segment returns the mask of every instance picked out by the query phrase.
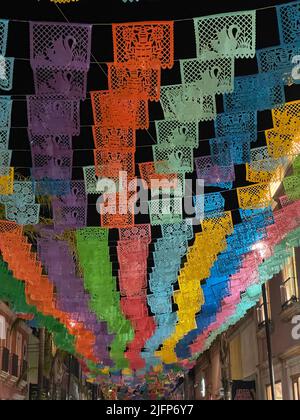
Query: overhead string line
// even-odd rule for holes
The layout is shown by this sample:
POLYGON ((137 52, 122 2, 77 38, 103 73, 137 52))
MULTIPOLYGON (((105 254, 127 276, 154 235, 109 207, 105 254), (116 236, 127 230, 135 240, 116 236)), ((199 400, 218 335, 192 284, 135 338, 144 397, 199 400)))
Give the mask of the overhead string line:
MULTIPOLYGON (((97 60, 92 54, 92 59, 96 61, 91 61, 90 64, 98 65, 101 64, 106 64, 110 62, 108 61, 101 61, 97 60)), ((184 19, 178 19, 170 20, 170 22, 178 23, 183 22, 192 21, 195 19, 193 18, 186 18, 184 19)), ((96 26, 112 26, 112 24, 117 23, 123 23, 121 22, 113 22, 111 23, 92 23, 89 25, 96 26)), ((55 4, 56 7, 64 18, 66 22, 71 23, 77 23, 75 22, 70 22, 69 20, 61 9, 59 5, 56 3, 55 4)), ((253 10, 260 11, 272 9, 281 4, 281 3, 274 5, 255 9, 250 9, 253 10)), ((12 19, 7 19, 11 22, 18 23, 25 23, 30 24, 28 23, 33 22, 35 21, 12 19)), ((15 57, 15 60, 26 61, 30 61, 30 59, 28 58, 15 57)), ((174 59, 174 62, 179 62, 185 59, 174 59)), ((283 4, 289 4, 287 3, 282 3, 283 4)), ((228 12, 223 12, 226 13, 228 12)), ((136 22, 131 22, 134 23, 136 22)))
MULTIPOLYGON (((149 148, 160 144, 156 142, 157 143, 155 143, 151 145, 137 145, 136 148, 149 148)), ((210 138, 206 139, 198 139, 199 143, 203 142, 207 142, 210 140, 214 139, 216 137, 211 136, 210 138)), ((93 149, 74 149, 72 150, 79 151, 92 151, 97 149, 95 148, 91 148, 93 149)), ((81 125, 80 128, 90 128, 94 127, 94 125, 81 125)), ((28 129, 28 127, 9 127, 12 129, 28 129)), ((257 134, 264 133, 269 129, 264 129, 266 130, 261 130, 257 131, 257 134)), ((154 140, 156 141, 148 130, 145 130, 150 137, 154 140)), ((12 151, 22 151, 27 152, 25 151, 30 151, 30 149, 21 150, 15 149, 12 151)), ((163 120, 157 120, 155 121, 151 121, 151 123, 155 123, 157 121, 165 121, 163 120)), ((227 166, 229 165, 225 165, 223 166, 227 166)), ((273 127, 269 128, 272 129, 273 127)), ((203 156, 198 156, 201 157, 203 156)))
MULTIPOLYGON (((90 63, 98 65, 102 72, 107 76, 108 76, 107 72, 102 68, 101 64, 107 64, 108 61, 105 62, 99 61, 92 55, 93 61, 90 63)), ((57 8, 66 21, 66 22, 71 23, 57 3, 55 3, 56 8, 57 8)), ((111 26, 113 23, 92 23, 91 26, 111 26)), ((185 19, 176 19, 172 21, 177 23, 187 21, 193 21, 193 18, 187 18, 185 19)), ((22 23, 28 23, 32 21, 14 19, 10 19, 11 22, 22 23)), ((256 11, 272 9, 278 5, 264 7, 256 9, 256 11)), ((149 148, 158 143, 154 143, 153 145, 144 145, 136 146, 136 148, 149 148)), ((208 139, 199 139, 199 142, 206 142, 214 138, 212 137, 208 139)), ((81 125, 80 128, 89 128, 93 127, 93 125, 81 125)), ((30 58, 15 58, 17 60, 30 61, 30 58)), ((11 127, 11 129, 28 129, 28 127, 11 127)), ((13 99, 13 101, 21 102, 27 99, 13 99)), ((20 95, 10 95, 15 97, 28 96, 24 95, 18 94, 20 95)), ((96 150, 94 149, 77 149, 83 151, 92 150, 96 150)), ((256 133, 262 133, 267 130, 261 130, 256 133)), ((157 120, 155 121, 150 121, 150 123, 154 123, 161 120, 157 120)), ((91 98, 87 96, 86 100, 91 100, 91 98)), ((147 131, 147 132, 151 138, 153 138, 151 134, 147 131)), ((181 59, 176 59, 175 62, 181 61, 181 59)))
MULTIPOLYGON (((243 187, 237 187, 229 189, 219 190, 215 192, 203 194, 206 195, 224 193, 228 192, 228 193, 232 192, 237 191, 241 188, 245 188, 245 186, 241 186, 243 187)), ((240 208, 236 208, 238 209, 221 210, 211 211, 208 213, 222 213, 232 211, 238 211, 242 209, 240 208)), ((192 191, 194 195, 188 195, 178 196, 174 195, 175 198, 182 198, 183 200, 187 198, 193 198, 198 195, 192 191)), ((144 204, 149 203, 149 200, 145 201, 137 199, 139 200, 136 201, 144 204)), ((87 204, 87 206, 92 207, 97 207, 97 206, 96 202, 95 204, 87 204)), ((219 188, 214 186, 210 187, 209 184, 206 188, 210 188, 217 189, 219 188)), ((15 167, 15 170, 22 169, 27 169, 29 168, 15 167)), ((250 183, 249 181, 249 186, 256 185, 260 183, 250 183)), ((97 196, 97 194, 85 194, 88 196, 97 196)), ((48 206, 48 203, 39 203, 43 206, 48 206)), ((78 167, 74 166, 73 169, 80 168, 82 169, 82 166, 78 167)), ((99 191, 99 196, 104 195, 106 195, 100 192, 99 191)), ((72 180, 75 181, 84 181, 82 180, 72 180)), ((270 183, 276 183, 278 182, 274 181, 270 183)), ((29 182, 25 180, 24 182, 29 182)), ((172 198, 171 196, 170 201, 172 198)), ((23 181, 18 181, 21 182, 23 181)), ((156 199, 155 197, 154 200, 156 199)))
MULTIPOLYGON (((103 68, 102 68, 101 64, 105 64, 108 62, 101 62, 96 59, 93 55, 91 55, 94 61, 93 64, 98 64, 102 72, 107 76, 107 74, 103 68)), ((57 3, 54 4, 67 23, 71 23, 57 3)), ((180 22, 193 21, 194 18, 187 18, 183 19, 179 19, 169 20, 172 22, 178 23, 180 22)), ((275 8, 278 4, 274 5, 255 9, 254 10, 258 11, 271 9, 275 8)), ((113 23, 91 23, 92 26, 111 26, 113 23)), ((28 23, 32 21, 14 19, 10 19, 9 18, 10 22, 23 23, 28 23)), ((237 191, 239 188, 233 188, 231 189, 227 189, 217 192, 221 193, 226 192, 237 191)), ((137 148, 149 148, 153 145, 146 146, 137 146, 137 148)), ((17 129, 28 129, 28 127, 10 127, 17 129)), ((79 126, 82 128, 87 127, 85 128, 93 127, 93 125, 87 125, 85 126, 79 126)), ((199 142, 209 141, 211 138, 209 139, 200 139, 199 142)), ((16 169, 27 169, 30 167, 16 167, 16 169)), ((84 167, 80 166, 73 166, 74 169, 80 168, 81 169, 84 167)), ((241 209, 235 209, 231 210, 227 210, 232 212, 234 211, 238 211, 241 209)), ((95 204, 88 204, 87 207, 91 206, 95 207, 95 204)), ((187 198, 192 198, 195 196, 184 196, 187 198)), ((151 134, 150 134, 147 129, 147 133, 153 138, 151 134)), ((265 132, 265 130, 262 130, 257 133, 265 132)), ((31 61, 28 59, 19 59, 22 60, 31 61)), ((82 151, 85 149, 77 149, 82 151)), ((180 61, 179 59, 174 61, 180 61)), ((94 148, 89 150, 95 150, 94 148)), ((13 151, 18 151, 17 149, 13 151)), ((150 121, 153 123, 154 121, 150 121)), ((282 3, 285 4, 287 3, 282 3)), ((24 95, 19 95, 22 96, 24 95)), ((213 187, 216 188, 218 187, 213 187)))
MULTIPOLYGON (((109 61, 99 61, 94 58, 92 59, 96 61, 91 61, 90 64, 94 65, 103 64, 107 64, 111 62, 109 61)), ((24 61, 29 62, 30 60, 29 58, 19 57, 14 57, 15 60, 20 61, 24 61)), ((174 59, 174 62, 179 62, 185 59, 174 59)))
MULTIPOLYGON (((112 24, 117 24, 128 23, 127 19, 126 22, 96 22, 92 23, 86 22, 83 23, 88 24, 94 26, 112 26, 112 24)), ((280 3, 280 2, 277 4, 263 7, 252 9, 248 9, 248 8, 244 10, 240 9, 237 11, 244 11, 251 10, 260 11, 272 9, 279 5, 284 4, 290 4, 288 3, 280 3)), ((18 23, 27 24, 31 22, 36 22, 32 20, 16 19, 3 18, 8 20, 11 22, 18 23)), ((183 18, 181 19, 171 19, 168 21, 176 23, 193 21, 194 18, 183 18)), ((64 18, 66 20, 70 23, 80 23, 78 22, 70 22, 60 7, 59 4, 55 3, 54 4, 64 18)), ((212 15, 216 15, 214 13, 207 15, 203 15, 203 16, 204 17, 212 15)), ((228 12, 222 12, 216 14, 231 13, 230 11, 228 12)), ((140 22, 140 20, 134 22, 134 21, 129 23, 136 23, 140 22)), ((39 20, 35 21, 39 23, 39 20)), ((165 19, 163 20, 167 20, 169 19, 165 19)), ((199 16, 197 17, 203 17, 199 16)), ((294 2, 289 2, 292 3, 294 2)), ((79 22, 82 23, 84 22, 79 22)))

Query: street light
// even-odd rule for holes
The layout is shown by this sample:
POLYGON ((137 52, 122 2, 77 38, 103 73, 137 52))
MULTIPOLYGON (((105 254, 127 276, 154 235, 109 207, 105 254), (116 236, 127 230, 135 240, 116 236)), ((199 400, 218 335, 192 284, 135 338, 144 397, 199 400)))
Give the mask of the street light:
POLYGON ((265 242, 259 242, 255 244, 254 244, 252 248, 252 251, 254 251, 258 253, 263 261, 270 255, 270 250, 268 246, 267 246, 265 242))

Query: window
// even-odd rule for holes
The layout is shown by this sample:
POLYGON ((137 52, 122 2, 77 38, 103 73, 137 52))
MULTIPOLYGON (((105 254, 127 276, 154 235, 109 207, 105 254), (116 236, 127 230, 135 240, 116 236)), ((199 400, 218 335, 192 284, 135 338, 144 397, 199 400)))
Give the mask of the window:
POLYGON ((204 377, 202 377, 200 385, 200 393, 202 398, 205 398, 206 396, 206 382, 204 377))
POLYGON ((300 400, 300 375, 292 378, 293 390, 293 400, 300 400))
POLYGON ((281 289, 281 299, 283 307, 287 306, 292 303, 298 301, 299 295, 297 280, 295 250, 293 250, 293 254, 288 260, 282 272, 283 279, 281 289))
POLYGON ((0 340, 6 340, 6 323, 5 319, 1 314, 0 316, 0 340))
POLYGON ((244 377, 243 376, 242 356, 241 345, 241 337, 239 333, 229 344, 230 354, 230 365, 231 379, 234 380, 239 380, 244 377))
POLYGON ((257 309, 257 315, 258 325, 261 326, 265 324, 265 315, 263 302, 263 298, 261 298, 259 302, 259 305, 257 309))
POLYGON ((24 344, 23 349, 23 360, 27 360, 27 346, 28 345, 24 344))
MULTIPOLYGON (((258 325, 261 326, 265 325, 266 321, 265 316, 264 305, 263 301, 263 297, 261 297, 259 303, 259 305, 257 309, 257 313, 258 325)), ((270 293, 269 284, 267 284, 266 286, 267 298, 267 302, 268 312, 269 322, 271 319, 271 312, 270 297, 270 293)))
MULTIPOLYGON (((283 400, 282 391, 282 384, 281 382, 277 382, 275 385, 275 398, 277 401, 281 401, 283 400)), ((272 401, 272 390, 271 385, 268 385, 266 388, 266 393, 267 399, 268 401, 272 401)))
POLYGON ((18 332, 17 331, 16 340, 16 354, 21 360, 22 354, 22 335, 18 332))
POLYGON ((15 354, 12 355, 11 363, 11 367, 10 372, 12 376, 17 377, 18 377, 19 369, 19 360, 17 355, 15 354))

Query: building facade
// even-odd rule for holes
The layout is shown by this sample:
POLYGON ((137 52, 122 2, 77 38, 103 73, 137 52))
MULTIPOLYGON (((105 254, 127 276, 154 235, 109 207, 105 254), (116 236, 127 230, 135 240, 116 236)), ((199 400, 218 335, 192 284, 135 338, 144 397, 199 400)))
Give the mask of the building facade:
MULTIPOLYGON (((299 294, 300 286, 300 249, 297 248, 280 274, 274 277, 269 283, 267 288, 270 324, 271 328, 271 338, 275 383, 276 399, 281 400, 300 400, 300 336, 294 335, 295 323, 300 314, 299 294)), ((261 399, 271 399, 269 372, 267 361, 267 352, 266 339, 264 327, 266 321, 264 316, 261 313, 260 306, 257 310, 258 338, 260 383, 261 384, 260 395, 261 399)))
POLYGON ((275 382, 275 396, 277 400, 300 400, 300 260, 300 248, 296 248, 282 271, 267 284, 268 319, 266 319, 262 298, 260 303, 253 309, 236 325, 229 330, 223 336, 218 338, 210 349, 200 356, 193 371, 186 375, 185 382, 185 398, 192 400, 208 400, 231 399, 233 395, 231 391, 236 383, 251 387, 251 396, 259 400, 268 400, 272 399, 266 332, 266 322, 269 322, 272 353, 272 359, 275 382))
POLYGON ((22 400, 27 399, 28 387, 28 350, 29 338, 31 334, 31 330, 25 323, 20 320, 16 321, 17 317, 9 308, 6 304, 0 301, 0 400, 22 400))

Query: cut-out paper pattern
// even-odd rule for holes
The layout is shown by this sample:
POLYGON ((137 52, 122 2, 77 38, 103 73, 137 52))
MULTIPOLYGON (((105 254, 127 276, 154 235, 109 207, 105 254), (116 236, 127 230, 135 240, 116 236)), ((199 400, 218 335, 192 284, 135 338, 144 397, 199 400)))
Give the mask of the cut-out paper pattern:
POLYGON ((295 174, 299 175, 300 173, 300 158, 298 155, 297 157, 293 162, 293 168, 294 174, 295 174))
POLYGON ((267 147, 251 149, 251 163, 246 165, 246 177, 247 181, 256 183, 269 182, 277 182, 282 181, 285 171, 285 167, 288 163, 288 160, 283 158, 277 159, 270 158, 267 147))
MULTIPOLYGON (((256 220, 258 216, 265 216, 265 225, 262 221, 260 226, 268 226, 274 223, 273 213, 271 209, 263 210, 259 209, 257 210, 251 210, 241 211, 244 223, 235 226, 233 234, 227 238, 227 248, 219 257, 211 271, 211 276, 206 280, 206 284, 202 286, 204 293, 205 303, 202 307, 201 313, 196 317, 197 325, 197 329, 190 332, 176 347, 176 352, 179 358, 191 358, 191 353, 188 347, 200 334, 201 338, 210 327, 213 326, 219 314, 224 308, 224 303, 226 299, 230 300, 233 285, 229 286, 231 276, 241 269, 243 260, 244 254, 251 252, 253 246, 256 242, 264 240, 267 236, 266 229, 257 229, 256 220), (246 212, 248 217, 243 217, 246 212)), ((237 293, 240 292, 241 288, 237 286, 237 293)), ((260 289, 259 295, 262 293, 260 289)))
MULTIPOLYGON (((115 63, 108 64, 108 90, 92 92, 94 153, 94 165, 83 168, 84 181, 73 181, 73 136, 80 134, 79 105, 86 96, 87 73, 90 65, 91 25, 31 22, 32 43, 31 62, 34 73, 35 95, 28 97, 28 133, 32 156, 31 179, 23 182, 18 169, 15 180, 9 148, 12 101, 7 95, 0 98, 0 201, 8 221, 0 222, 0 250, 4 260, 0 264, 0 272, 19 287, 25 317, 32 304, 32 313, 56 328, 62 326, 59 346, 79 356, 84 370, 93 380, 106 378, 117 387, 124 382, 137 385, 144 379, 158 389, 165 377, 169 391, 177 369, 180 374, 193 367, 192 356, 210 346, 218 334, 237 322, 256 302, 260 292, 260 283, 277 273, 291 246, 300 243, 296 236, 288 233, 299 226, 300 176, 299 101, 285 102, 284 85, 297 84, 292 59, 299 54, 297 21, 300 8, 296 3, 277 7, 280 27, 281 45, 258 51, 259 74, 234 78, 235 59, 255 57, 255 11, 229 13, 195 19, 197 58, 181 60, 181 84, 161 87, 161 68, 172 68, 174 61, 173 22, 142 22, 113 25, 115 63), (124 181, 116 184, 117 190, 103 187, 106 177, 116 182, 122 170, 136 183, 136 167, 137 129, 149 129, 149 101, 160 101, 166 119, 155 122, 157 143, 153 148, 154 162, 138 163, 140 175, 151 195, 149 206, 151 224, 161 227, 162 237, 153 242, 150 225, 135 225, 134 201, 136 189, 130 195, 124 181), (193 197, 199 232, 194 235, 193 218, 184 220, 183 203, 186 174, 194 172, 194 160, 198 178, 215 192, 193 197), (31 252, 32 246, 22 233, 22 225, 39 223, 39 203, 44 201, 43 194, 51 199, 53 226, 38 228, 38 249, 41 261, 31 252), (251 144, 258 139, 257 112, 272 109, 273 127, 265 132, 267 146, 253 149, 251 144), (99 196, 102 228, 87 228, 88 195, 99 196), (293 172, 283 182, 286 196, 279 199, 282 209, 273 213, 273 191, 294 159, 293 172), (199 122, 215 120, 215 132, 199 151, 199 122), (237 192, 239 210, 228 211, 226 188, 237 192), (109 229, 120 229, 115 255, 110 252, 109 229), (246 165, 246 180, 250 185, 236 181, 235 165, 246 165), (224 112, 217 115, 217 104, 221 106, 218 93, 224 94, 224 112), (264 265, 261 250, 256 249, 258 241, 266 244, 264 265), (289 234, 289 242, 278 245, 289 234), (114 264, 117 255, 119 270, 114 264)), ((13 60, 4 56, 0 64, 0 88, 10 89, 12 78, 13 60)), ((0 48, 5 53, 8 23, 0 21, 0 48)))
POLYGON ((135 225, 134 202, 129 199, 126 193, 120 193, 114 194, 110 193, 104 195, 104 201, 101 205, 101 226, 104 228, 114 229, 115 228, 119 229, 124 228, 131 228, 135 225))
POLYGON ((113 150, 105 149, 96 149, 94 152, 96 173, 98 177, 109 178, 114 178, 118 179, 120 172, 126 172, 129 178, 133 178, 135 174, 135 153, 130 150, 126 149, 113 150))
POLYGON ((235 78, 234 85, 235 85, 233 93, 225 95, 224 102, 224 108, 226 113, 234 112, 253 111, 261 111, 275 108, 285 103, 285 94, 281 76, 277 74, 261 74, 254 76, 244 76, 235 78))
POLYGON ((152 240, 152 235, 151 226, 149 225, 136 225, 136 226, 130 229, 120 229, 119 232, 120 241, 140 241, 144 242, 149 245, 151 244, 152 240))
POLYGON ((224 211, 225 204, 225 200, 222 195, 221 193, 211 193, 209 194, 205 194, 204 197, 204 205, 205 217, 210 217, 208 216, 212 213, 214 214, 218 212, 224 211))
POLYGON ((10 128, 11 124, 12 101, 9 96, 1 96, 0 101, 0 127, 3 128, 10 128))
POLYGON ((173 286, 176 282, 178 277, 178 271, 180 267, 181 259, 186 253, 188 248, 188 242, 187 238, 193 238, 193 228, 184 221, 178 224, 163 225, 162 230, 163 238, 156 241, 155 246, 155 252, 153 256, 155 264, 151 274, 149 283, 150 289, 153 294, 149 297, 149 302, 152 312, 155 313, 155 320, 157 327, 154 335, 147 341, 143 355, 148 368, 159 365, 159 359, 154 355, 159 346, 173 333, 178 318, 176 313, 172 313, 172 309, 171 298, 173 294, 173 286), (167 268, 165 272, 165 262, 168 261, 167 268), (161 296, 165 299, 162 301, 161 296))
POLYGON ((300 176, 298 175, 292 175, 287 177, 286 177, 283 182, 285 191, 289 200, 293 201, 295 200, 299 200, 300 196, 300 176))
POLYGON ((257 112, 240 112, 238 113, 230 113, 218 114, 217 118, 215 122, 216 136, 221 137, 239 135, 248 133, 250 136, 250 140, 255 142, 257 139, 257 112))
POLYGON ((54 289, 47 276, 42 275, 42 266, 35 253, 31 252, 31 246, 26 238, 23 234, 23 229, 13 222, 1 221, 0 226, 1 235, 0 246, 4 261, 6 261, 14 277, 26 283, 26 296, 28 303, 36 306, 39 311, 48 315, 52 315, 64 323, 71 334, 76 336, 76 349, 78 353, 93 361, 97 361, 95 358, 93 348, 95 342, 95 338, 93 334, 85 329, 82 324, 72 319, 65 313, 55 308, 54 298, 54 289), (13 256, 18 254, 18 260, 13 256))
POLYGON ((14 181, 14 190, 13 194, 8 195, 0 196, 0 203, 5 205, 6 215, 7 220, 15 222, 21 225, 35 225, 39 223, 39 217, 40 205, 35 204, 35 197, 32 184, 31 182, 20 182, 14 181))
POLYGON ((161 73, 161 69, 159 65, 153 65, 149 68, 137 67, 136 63, 132 65, 126 63, 122 64, 112 63, 108 63, 108 74, 109 90, 117 91, 119 95, 125 97, 132 96, 139 96, 146 97, 152 101, 159 101, 160 97, 161 73))
POLYGON ((217 316, 217 321, 212 324, 197 341, 192 347, 192 351, 203 351, 213 343, 217 336, 227 330, 229 326, 234 325, 246 314, 249 309, 256 305, 261 295, 261 283, 269 280, 282 269, 291 254, 291 247, 297 246, 298 241, 294 239, 299 238, 299 229, 289 234, 293 229, 297 229, 299 222, 296 221, 299 208, 299 201, 297 205, 290 205, 274 214, 275 225, 268 228, 269 237, 262 244, 266 250, 270 250, 267 257, 262 255, 260 250, 253 251, 244 258, 242 269, 235 275, 231 276, 231 285, 235 284, 236 288, 232 289, 232 296, 224 300, 222 313, 217 316), (242 301, 240 305, 241 297, 240 290, 246 287, 249 287, 246 293, 242 295, 242 301), (288 227, 286 223, 281 225, 281 219, 293 221, 288 227), (278 254, 270 258, 272 252, 277 250, 278 254), (254 300, 247 304, 247 299, 254 297, 254 300), (281 246, 277 245, 286 237, 281 246), (275 236, 271 233, 276 231, 275 236), (281 233, 279 233, 279 225, 281 233), (257 267, 262 264, 260 268, 257 267))
POLYGON ((69 194, 71 189, 70 182, 71 181, 65 180, 56 180, 44 178, 45 179, 37 180, 33 180, 33 186, 35 194, 35 195, 40 196, 62 196, 67 195, 69 194))
POLYGON ((43 96, 48 95, 59 95, 64 96, 68 98, 77 98, 82 100, 86 98, 87 72, 79 70, 65 70, 57 69, 49 70, 49 68, 44 67, 38 68, 34 71, 34 76, 35 88, 36 94, 43 96))
POLYGON ((156 161, 156 168, 157 172, 161 174, 166 173, 166 174, 179 173, 189 173, 193 172, 193 163, 194 165, 193 157, 194 155, 192 147, 184 146, 165 146, 159 145, 153 147, 154 160, 156 161))
POLYGON ((77 319, 84 323, 85 327, 91 330, 95 335, 96 339, 94 348, 95 353, 102 363, 109 366, 111 363, 108 352, 108 347, 113 340, 113 336, 108 334, 107 325, 98 321, 96 315, 89 310, 88 304, 90 297, 85 291, 83 281, 76 274, 75 263, 67 242, 58 238, 59 232, 51 227, 40 230, 40 238, 38 238, 38 254, 44 266, 47 270, 49 280, 54 284, 56 291, 56 304, 59 309, 69 312, 74 320, 77 319))
POLYGON ((0 176, 7 176, 9 173, 9 168, 11 163, 12 153, 10 150, 1 150, 0 148, 0 176))
POLYGON ((270 156, 275 159, 282 158, 289 156, 297 156, 300 152, 300 143, 297 134, 287 134, 281 131, 272 129, 270 130, 266 130, 265 134, 267 142, 268 150, 270 156))
POLYGON ((118 256, 120 269, 119 274, 121 294, 124 296, 121 301, 121 305, 125 315, 132 323, 135 333, 135 338, 128 346, 126 357, 130 362, 131 368, 137 370, 145 368, 145 362, 141 356, 141 352, 147 340, 153 335, 155 328, 154 320, 148 316, 146 308, 147 270, 147 261, 149 254, 149 246, 152 238, 150 225, 140 225, 129 229, 120 229, 119 234, 120 240, 118 244, 118 256), (136 305, 134 313, 129 306, 131 302, 136 305), (132 270, 127 270, 130 265, 132 270))
POLYGON ((233 232, 234 228, 233 224, 232 213, 230 212, 225 212, 221 213, 221 214, 217 212, 214 217, 213 215, 212 215, 201 223, 203 231, 206 232, 218 232, 222 234, 229 235, 233 232))
POLYGON ((87 73, 90 65, 91 47, 91 35, 92 29, 91 25, 38 22, 30 22, 31 52, 31 65, 34 71, 35 90, 37 95, 61 95, 70 98, 86 99, 87 73))
POLYGON ((113 127, 122 128, 147 129, 149 126, 149 121, 148 102, 146 98, 142 99, 136 96, 127 98, 120 97, 117 92, 105 91, 99 91, 97 92, 91 92, 93 111, 95 124, 100 126, 109 128, 113 127))
POLYGON ((8 31, 9 21, 7 20, 0 20, 0 54, 1 56, 5 56, 6 54, 7 45, 8 31))
POLYGON ((288 44, 297 41, 299 36, 298 24, 300 12, 300 7, 299 2, 292 2, 292 3, 280 5, 281 6, 276 6, 277 11, 280 40, 282 44, 288 44))
POLYGON ((110 261, 110 257, 108 243, 108 230, 97 228, 85 228, 76 232, 77 246, 80 264, 83 270, 85 287, 89 292, 91 296, 90 308, 97 314, 99 318, 107 322, 109 333, 116 334, 115 338, 111 345, 110 355, 117 368, 121 369, 129 366, 123 354, 128 342, 133 339, 133 331, 128 321, 124 319, 121 311, 119 295, 116 291, 116 280, 112 275, 112 266, 110 261), (101 264, 97 263, 101 260, 101 264))
MULTIPOLYGON (((223 225, 220 218, 220 224, 222 228, 216 226, 214 231, 206 231, 200 234, 196 234, 196 238, 193 247, 191 247, 187 256, 188 260, 181 272, 178 278, 180 289, 174 296, 174 300, 180 305, 178 313, 178 321, 174 331, 164 342, 160 350, 155 353, 156 356, 161 358, 165 364, 172 364, 178 361, 175 349, 179 341, 189 332, 197 327, 196 320, 196 315, 201 309, 204 303, 204 299, 203 290, 200 285, 201 279, 207 278, 210 274, 210 270, 216 258, 217 254, 226 247, 226 240, 224 244, 224 236, 229 229, 227 218, 225 216, 223 225), (199 253, 203 254, 204 249, 206 250, 205 255, 204 264, 199 265, 199 253), (213 233, 213 241, 211 240, 213 233)), ((230 220, 232 221, 230 214, 230 220)))
POLYGON ((83 181, 72 181, 70 194, 60 197, 55 198, 53 201, 53 211, 54 221, 55 227, 62 226, 70 228, 81 227, 85 227, 87 220, 87 199, 85 189, 85 185, 83 181))
POLYGON ((274 128, 284 134, 297 134, 300 126, 300 119, 299 115, 300 105, 300 100, 296 101, 290 102, 272 110, 272 113, 274 128))
POLYGON ((147 69, 159 64, 162 68, 172 68, 174 63, 174 26, 173 22, 150 22, 113 24, 114 61, 117 63, 123 63, 136 64, 147 69))
POLYGON ((4 128, 0 127, 0 150, 4 150, 8 148, 9 142, 10 131, 9 128, 4 128))
POLYGON ((240 58, 249 58, 255 56, 256 44, 256 11, 240 12, 216 15, 204 17, 196 18, 194 20, 196 39, 197 53, 198 58, 217 58, 220 56, 240 58))
POLYGON ((241 209, 252 209, 266 207, 270 206, 272 202, 272 197, 269 183, 261 183, 252 186, 244 187, 237 189, 239 204, 241 209))
POLYGON ((170 120, 176 120, 180 122, 184 122, 195 121, 197 122, 214 120, 217 114, 215 95, 199 95, 199 91, 192 86, 174 85, 170 85, 168 86, 162 86, 161 91, 161 103, 164 113, 165 119, 170 120))
POLYGON ((10 168, 9 173, 7 176, 0 176, 0 195, 6 195, 13 194, 14 180, 14 168, 10 168))
POLYGON ((203 179, 206 184, 218 184, 224 182, 231 182, 235 181, 235 174, 234 165, 226 166, 221 166, 215 165, 214 160, 217 161, 222 162, 222 157, 215 157, 213 160, 212 156, 204 156, 195 159, 195 163, 197 172, 198 179, 203 179))
POLYGON ((12 89, 13 76, 14 68, 14 62, 15 62, 14 58, 9 58, 0 56, 0 89, 5 90, 3 91, 8 91, 12 89))
POLYGON ((163 191, 175 190, 178 186, 179 180, 177 174, 172 174, 168 175, 160 174, 156 173, 155 162, 148 162, 139 164, 139 168, 141 177, 145 182, 145 188, 153 190, 161 189, 163 191))
POLYGON ((187 239, 188 240, 192 240, 194 236, 193 228, 192 224, 188 223, 186 220, 182 222, 177 224, 166 224, 162 226, 162 232, 163 238, 168 239, 170 240, 175 238, 176 239, 179 237, 183 237, 187 239))
POLYGON ((221 137, 209 140, 212 159, 215 164, 219 166, 224 165, 230 166, 232 163, 237 164, 243 164, 250 161, 250 149, 251 151, 250 137, 248 133, 237 135, 233 136, 221 137))
POLYGON ((89 167, 85 167, 83 168, 85 184, 85 189, 87 194, 91 195, 95 195, 99 194, 98 187, 97 189, 97 184, 99 179, 97 175, 96 176, 96 171, 95 166, 91 166, 89 167))
POLYGON ((199 128, 196 122, 185 123, 181 123, 177 121, 169 121, 166 120, 162 121, 156 121, 156 126, 157 138, 158 144, 177 147, 178 146, 187 146, 197 148, 199 144, 199 128))
POLYGON ((197 59, 181 60, 181 75, 184 86, 188 87, 196 98, 201 98, 205 95, 212 95, 228 93, 232 92, 234 88, 234 59, 223 57, 217 57, 213 59, 197 59))
POLYGON ((293 201, 299 200, 300 196, 300 161, 299 156, 294 160, 293 165, 293 175, 286 177, 283 181, 284 188, 287 196, 288 200, 293 201))
POLYGON ((41 135, 68 135, 77 136, 80 132, 80 121, 79 102, 75 100, 65 99, 60 96, 45 96, 41 97, 37 96, 27 96, 29 130, 34 134, 41 135))
POLYGON ((39 222, 40 209, 40 205, 36 204, 32 204, 24 206, 20 206, 12 204, 6 204, 5 209, 6 219, 17 223, 20 225, 37 225, 39 222))
POLYGON ((260 73, 265 73, 270 76, 271 74, 275 74, 279 76, 283 82, 287 85, 298 84, 300 80, 296 80, 293 78, 292 71, 295 64, 292 63, 294 57, 300 55, 300 47, 296 42, 295 44, 283 45, 277 47, 273 47, 262 49, 257 51, 258 68, 260 73))
POLYGON ((90 62, 91 48, 91 25, 41 22, 30 22, 30 31, 32 47, 31 52, 31 62, 34 68, 41 67, 68 69, 75 69, 88 70, 90 62))
POLYGON ((163 224, 178 223, 182 221, 183 215, 182 201, 182 197, 169 197, 171 198, 151 200, 149 204, 151 223, 154 226, 163 224))
POLYGON ((72 146, 72 138, 69 134, 61 135, 35 135, 29 131, 29 138, 31 147, 33 164, 32 171, 32 175, 35 180, 43 181, 47 179, 50 180, 70 180, 72 176, 73 155, 72 146))
POLYGON ((61 349, 74 355, 76 354, 75 345, 75 337, 70 334, 64 324, 60 321, 52 316, 47 316, 43 313, 37 310, 36 306, 28 304, 26 295, 25 284, 14 278, 8 268, 7 264, 2 261, 0 263, 1 278, 0 299, 9 303, 15 312, 23 315, 22 318, 28 314, 30 318, 34 317, 34 321, 38 327, 45 328, 52 333, 55 345, 61 349))
POLYGON ((111 127, 93 126, 93 132, 95 147, 97 149, 102 149, 100 148, 119 150, 120 148, 131 149, 135 152, 136 144, 136 131, 132 128, 117 128, 111 127))

